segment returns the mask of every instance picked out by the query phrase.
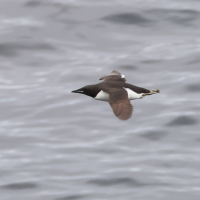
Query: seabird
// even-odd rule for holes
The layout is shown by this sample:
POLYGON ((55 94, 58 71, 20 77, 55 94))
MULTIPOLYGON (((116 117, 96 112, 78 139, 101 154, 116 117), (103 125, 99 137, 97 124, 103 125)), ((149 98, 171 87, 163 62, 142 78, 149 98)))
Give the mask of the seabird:
POLYGON ((133 106, 131 105, 130 100, 140 99, 148 95, 156 94, 162 92, 158 89, 150 90, 133 85, 126 83, 126 80, 124 75, 115 70, 114 69, 111 73, 106 76, 101 77, 99 80, 103 80, 104 81, 94 85, 88 85, 76 90, 72 91, 73 93, 77 93, 84 94, 88 96, 93 97, 94 99, 108 102, 112 108, 115 115, 121 120, 126 120, 130 118, 132 114, 133 110, 133 106))

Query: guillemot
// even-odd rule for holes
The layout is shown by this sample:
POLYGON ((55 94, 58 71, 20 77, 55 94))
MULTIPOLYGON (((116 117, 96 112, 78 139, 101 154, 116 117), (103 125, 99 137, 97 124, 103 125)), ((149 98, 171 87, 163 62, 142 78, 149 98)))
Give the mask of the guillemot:
POLYGON ((106 76, 101 77, 99 80, 104 80, 104 81, 97 84, 92 85, 88 85, 76 90, 71 91, 74 93, 86 94, 85 95, 95 98, 93 99, 109 102, 109 103, 112 108, 115 115, 121 120, 126 120, 130 118, 132 114, 133 110, 133 106, 131 105, 130 100, 140 99, 147 95, 150 95, 162 92, 158 89, 152 90, 150 90, 133 85, 126 83, 126 80, 124 75, 115 70, 114 69, 111 73, 106 76))

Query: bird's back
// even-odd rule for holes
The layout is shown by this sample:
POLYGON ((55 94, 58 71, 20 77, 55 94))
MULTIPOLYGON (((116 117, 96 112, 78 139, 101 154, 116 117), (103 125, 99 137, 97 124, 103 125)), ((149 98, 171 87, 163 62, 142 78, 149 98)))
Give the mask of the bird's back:
POLYGON ((103 90, 109 87, 110 88, 118 88, 120 89, 124 88, 128 88, 132 90, 137 93, 149 93, 150 91, 150 90, 140 87, 124 82, 108 81, 106 82, 102 82, 98 84, 95 85, 100 89, 103 90))

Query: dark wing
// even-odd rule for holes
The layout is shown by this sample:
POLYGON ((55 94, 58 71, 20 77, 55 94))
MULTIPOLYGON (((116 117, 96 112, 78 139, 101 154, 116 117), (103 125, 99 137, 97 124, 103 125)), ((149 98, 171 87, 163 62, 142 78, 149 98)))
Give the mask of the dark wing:
POLYGON ((114 70, 108 75, 116 75, 120 77, 122 76, 122 74, 115 70, 114 70))
POLYGON ((127 80, 124 78, 125 76, 115 70, 113 70, 109 75, 101 77, 99 80, 110 81, 117 81, 124 82, 127 80))
POLYGON ((129 98, 128 100, 128 95, 126 90, 124 89, 119 89, 112 88, 104 90, 104 91, 108 93, 109 93, 110 97, 109 99, 109 103, 112 108, 114 113, 118 118, 122 120, 126 120, 130 118, 132 114, 133 110, 133 106, 131 104, 129 98))

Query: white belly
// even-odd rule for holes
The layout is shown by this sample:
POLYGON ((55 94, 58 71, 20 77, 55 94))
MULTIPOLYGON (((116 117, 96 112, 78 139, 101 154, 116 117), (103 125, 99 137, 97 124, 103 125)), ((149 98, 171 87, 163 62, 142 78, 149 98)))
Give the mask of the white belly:
POLYGON ((95 98, 97 100, 105 101, 108 102, 110 95, 107 93, 101 90, 97 95, 95 98))
POLYGON ((127 91, 128 95, 128 98, 131 100, 138 99, 142 98, 143 93, 139 94, 135 92, 128 88, 123 88, 127 91))

